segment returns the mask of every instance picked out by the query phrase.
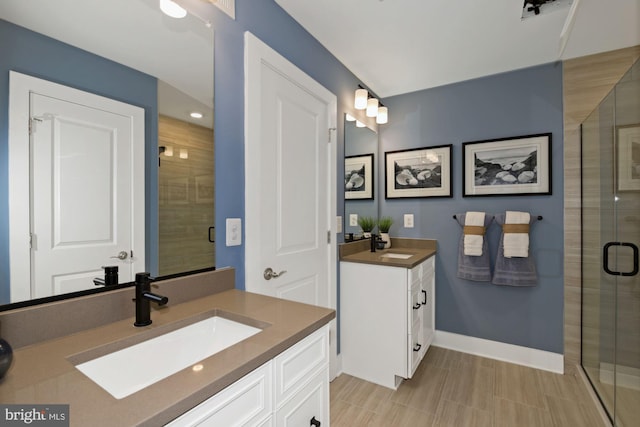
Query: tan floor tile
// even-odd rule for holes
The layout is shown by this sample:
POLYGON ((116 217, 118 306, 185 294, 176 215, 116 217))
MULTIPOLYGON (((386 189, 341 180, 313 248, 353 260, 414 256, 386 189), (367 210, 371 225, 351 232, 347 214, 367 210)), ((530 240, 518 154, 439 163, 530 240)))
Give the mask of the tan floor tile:
POLYGON ((493 416, 491 411, 486 411, 473 408, 447 400, 443 399, 440 404, 433 423, 433 427, 493 427, 493 416))
POLYGON ((495 427, 511 427, 515 426, 538 427, 548 427, 553 425, 551 418, 550 413, 544 409, 530 406, 504 399, 497 398, 495 402, 495 427))
POLYGON ((474 408, 484 410, 493 411, 494 377, 494 368, 479 367, 461 364, 459 368, 450 370, 448 377, 443 388, 442 398, 474 408))
POLYGON ((439 347, 430 346, 421 364, 430 364, 428 365, 441 368, 448 369, 456 364, 461 363, 463 353, 439 347))
POLYGON ((591 402, 591 399, 581 380, 572 375, 564 375, 538 370, 537 372, 538 378, 544 394, 550 396, 559 397, 572 400, 577 400, 581 402, 591 402))
POLYGON ((369 425, 372 427, 430 427, 433 425, 434 415, 433 413, 422 411, 389 401, 382 405, 380 412, 373 417, 373 422, 369 425))
POLYGON ((331 425, 334 427, 365 427, 370 425, 375 414, 373 412, 364 410, 361 408, 350 404, 344 401, 331 399, 330 411, 331 425))
POLYGON ((412 379, 403 381, 397 391, 391 395, 390 400, 396 403, 420 410, 435 413, 441 396, 443 387, 449 371, 441 368, 433 367, 428 364, 424 363, 417 370, 412 379))
POLYGON ((496 384, 495 393, 496 397, 510 400, 527 405, 545 409, 545 404, 544 395, 535 369, 504 362, 496 362, 496 366, 495 370, 496 376, 496 384))
POLYGON ((566 427, 570 426, 591 427, 602 427, 603 423, 599 415, 593 407, 567 399, 547 396, 546 400, 554 427, 566 427))
POLYGON ((341 400, 364 409, 376 412, 382 403, 389 399, 394 390, 354 378, 352 378, 343 385, 336 397, 341 400))

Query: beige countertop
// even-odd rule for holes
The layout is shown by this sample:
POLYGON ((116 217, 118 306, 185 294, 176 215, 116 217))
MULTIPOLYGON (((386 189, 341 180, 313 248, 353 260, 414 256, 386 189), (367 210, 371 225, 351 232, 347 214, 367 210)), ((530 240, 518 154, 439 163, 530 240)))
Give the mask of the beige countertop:
POLYGON ((413 268, 423 261, 436 254, 436 241, 428 239, 391 238, 392 247, 388 249, 378 250, 370 252, 370 240, 363 240, 340 245, 340 261, 371 264, 396 267, 409 268, 413 268), (385 254, 406 254, 411 256, 407 259, 386 257, 385 254))
POLYGON ((75 426, 127 426, 140 425, 157 426, 166 423, 192 408, 291 346, 335 317, 335 310, 293 302, 232 289, 190 301, 172 305, 152 312, 153 323, 147 327, 137 328, 133 326, 133 317, 46 341, 39 342, 19 348, 14 353, 13 365, 0 383, 0 401, 4 404, 70 404, 70 425, 75 426), (196 372, 187 368, 123 399, 116 399, 75 368, 73 361, 95 357, 122 347, 123 343, 131 345, 208 316, 216 314, 264 328, 261 332, 202 361, 203 369, 196 372))

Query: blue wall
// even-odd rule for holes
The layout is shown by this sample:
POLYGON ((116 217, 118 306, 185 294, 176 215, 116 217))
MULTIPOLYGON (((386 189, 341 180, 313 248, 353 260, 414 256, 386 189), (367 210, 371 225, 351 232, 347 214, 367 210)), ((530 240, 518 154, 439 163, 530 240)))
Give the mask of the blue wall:
MULTIPOLYGON (((563 354, 563 149, 562 68, 559 62, 383 99, 390 112, 390 122, 380 129, 381 143, 378 171, 383 169, 384 152, 408 148, 453 144, 453 198, 382 200, 381 215, 392 215, 396 221, 391 236, 433 238, 438 241, 438 255, 436 267, 436 328, 440 330, 563 354), (472 282, 456 278, 457 248, 461 230, 451 215, 471 210, 497 213, 509 210, 527 211, 545 218, 531 227, 531 253, 535 257, 539 278, 538 286, 522 288, 498 286, 485 282, 472 282), (466 142, 541 133, 552 132, 552 195, 462 198, 462 143, 466 142), (414 213, 415 229, 402 228, 404 213, 414 213)), ((499 240, 499 227, 493 224, 487 234, 493 264, 499 240)))
POLYGON ((146 223, 146 244, 148 268, 152 271, 157 271, 157 249, 152 254, 151 249, 157 248, 157 191, 158 186, 157 173, 157 82, 155 78, 7 22, 0 19, 0 237, 0 304, 9 302, 9 229, 8 206, 8 111, 9 69, 14 71, 55 82, 138 106, 145 109, 146 147, 145 206, 147 218, 146 223))

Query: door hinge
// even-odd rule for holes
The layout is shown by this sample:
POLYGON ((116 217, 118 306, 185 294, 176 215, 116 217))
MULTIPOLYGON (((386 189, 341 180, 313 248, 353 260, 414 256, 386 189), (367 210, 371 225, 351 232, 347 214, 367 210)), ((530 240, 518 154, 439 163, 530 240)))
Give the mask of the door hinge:
POLYGON ((35 130, 35 128, 34 121, 39 122, 40 122, 44 121, 40 118, 36 117, 30 117, 29 120, 28 126, 29 134, 30 136, 35 130))
POLYGON ((337 130, 337 128, 329 128, 328 131, 328 143, 331 143, 331 132, 337 130))
POLYGON ((331 242, 331 232, 332 231, 328 230, 327 235, 327 243, 330 244, 331 242))

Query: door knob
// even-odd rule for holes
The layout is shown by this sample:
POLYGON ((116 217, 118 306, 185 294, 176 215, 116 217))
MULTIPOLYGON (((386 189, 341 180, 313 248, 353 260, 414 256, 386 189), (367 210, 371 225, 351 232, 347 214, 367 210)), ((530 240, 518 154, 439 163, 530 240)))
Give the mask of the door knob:
POLYGON ((127 251, 120 251, 116 256, 112 256, 109 258, 116 258, 122 260, 123 260, 127 259, 128 255, 127 251))
POLYGON ((269 280, 273 278, 277 278, 286 273, 286 269, 278 273, 274 272, 272 268, 269 267, 264 270, 263 276, 265 280, 269 280))

